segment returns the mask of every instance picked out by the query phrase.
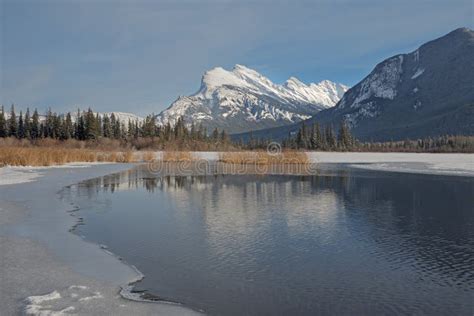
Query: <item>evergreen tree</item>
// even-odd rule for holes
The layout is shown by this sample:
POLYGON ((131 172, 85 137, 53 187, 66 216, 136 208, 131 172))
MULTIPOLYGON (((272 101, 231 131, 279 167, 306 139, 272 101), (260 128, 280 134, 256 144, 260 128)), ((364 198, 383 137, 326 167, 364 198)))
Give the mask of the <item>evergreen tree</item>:
POLYGON ((28 107, 27 110, 25 114, 24 121, 24 133, 26 138, 31 139, 31 122, 30 111, 28 107))
MULTIPOLYGON (((111 138, 113 134, 110 118, 108 115, 104 115, 103 119, 102 120, 102 133, 103 137, 110 138, 111 138)), ((130 129, 130 124, 129 127, 130 129)))
POLYGON ((49 138, 47 137, 53 138, 53 130, 54 120, 53 115, 51 109, 48 109, 47 114, 46 112, 46 117, 45 121, 43 125, 42 133, 42 137, 49 138))
MULTIPOLYGON (((143 123, 142 130, 142 136, 145 137, 153 137, 155 136, 156 128, 156 118, 154 114, 151 114, 146 117, 143 123)), ((182 123, 180 119, 178 119, 177 127, 176 129, 180 128, 180 126, 182 123)))
POLYGON ((10 117, 8 121, 8 136, 13 137, 17 137, 18 129, 14 105, 12 104, 11 108, 10 117))
POLYGON ((85 122, 83 112, 82 114, 78 109, 76 122, 75 127, 76 127, 75 132, 75 138, 78 140, 85 140, 86 138, 85 132, 86 134, 85 122))
POLYGON ((25 138, 25 129, 24 127, 23 114, 21 110, 20 113, 18 121, 18 128, 17 137, 21 139, 25 138))
POLYGON ((61 138, 66 140, 72 138, 74 135, 74 129, 70 112, 69 111, 66 115, 66 118, 63 124, 62 132, 61 134, 61 138))
POLYGON ((298 131, 296 139, 296 144, 297 148, 302 149, 308 149, 310 144, 309 137, 305 123, 304 122, 298 131))
POLYGON ((213 131, 212 135, 212 139, 215 143, 216 142, 219 140, 219 132, 217 128, 216 127, 213 131))
POLYGON ((322 149, 324 144, 323 145, 323 140, 321 130, 319 123, 316 123, 315 128, 315 136, 317 149, 322 149))
POLYGON ((135 127, 132 121, 131 120, 130 118, 128 121, 127 136, 130 138, 134 137, 134 127, 135 127))
POLYGON ((112 113, 111 116, 111 124, 113 132, 113 137, 116 139, 120 139, 121 137, 121 128, 120 121, 117 119, 116 118, 114 113, 112 113))
POLYGON ((138 121, 137 119, 135 122, 133 134, 133 136, 136 140, 139 136, 140 132, 138 121))
POLYGON ((349 129, 345 122, 343 121, 341 124, 340 129, 338 135, 338 144, 341 149, 347 149, 351 148, 352 144, 352 137, 350 133, 349 129))
POLYGON ((84 134, 85 139, 90 140, 94 140, 99 138, 100 134, 100 127, 98 119, 94 114, 91 108, 89 108, 85 115, 84 121, 85 135, 84 134))
POLYGON ((37 111, 37 109, 35 109, 32 118, 32 120, 30 128, 30 136, 32 139, 36 139, 40 137, 40 130, 39 115, 37 111))
POLYGON ((296 145, 297 149, 303 148, 303 133, 302 128, 299 128, 299 129, 296 136, 296 145))
POLYGON ((45 130, 46 130, 45 125, 44 123, 40 123, 39 134, 39 138, 43 138, 47 137, 45 135, 47 134, 45 130))
POLYGON ((52 124, 53 124, 51 128, 51 137, 57 139, 61 137, 62 126, 63 124, 61 117, 59 116, 55 113, 53 113, 52 118, 52 124))
POLYGON ((329 126, 326 126, 326 133, 325 131, 326 142, 328 149, 335 149, 337 144, 337 139, 334 133, 333 129, 331 125, 327 125, 329 126))
POLYGON ((221 133, 220 140, 223 144, 227 144, 229 142, 229 138, 225 130, 222 130, 221 133))

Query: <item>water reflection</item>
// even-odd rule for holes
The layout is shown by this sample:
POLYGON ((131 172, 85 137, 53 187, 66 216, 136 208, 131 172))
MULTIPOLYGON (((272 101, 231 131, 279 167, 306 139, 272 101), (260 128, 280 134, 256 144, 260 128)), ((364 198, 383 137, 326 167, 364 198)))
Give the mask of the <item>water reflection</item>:
POLYGON ((253 314, 374 313, 448 313, 469 314, 473 308, 474 278, 474 180, 466 178, 395 174, 346 170, 327 170, 315 175, 284 176, 280 175, 228 175, 216 173, 201 175, 151 174, 145 169, 139 169, 87 181, 71 188, 63 194, 81 206, 86 225, 78 229, 92 240, 109 245, 111 249, 138 267, 147 276, 137 287, 204 309, 212 314, 253 314), (103 208, 110 211, 104 214, 96 211, 103 208))

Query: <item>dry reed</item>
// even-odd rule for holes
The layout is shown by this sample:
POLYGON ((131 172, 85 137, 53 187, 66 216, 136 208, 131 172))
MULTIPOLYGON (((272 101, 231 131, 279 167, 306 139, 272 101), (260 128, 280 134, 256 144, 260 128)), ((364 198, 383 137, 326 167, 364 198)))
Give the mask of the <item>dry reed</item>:
POLYGON ((14 147, 4 146, 0 148, 0 166, 8 165, 15 166, 45 166, 58 165, 75 162, 133 162, 133 151, 128 151, 123 153, 119 152, 108 152, 85 149, 57 148, 45 147, 14 147))
POLYGON ((155 160, 156 159, 156 155, 155 152, 151 152, 147 151, 142 154, 142 160, 145 162, 151 162, 155 160))
POLYGON ((193 161, 194 159, 191 153, 186 151, 164 151, 163 154, 162 161, 165 162, 186 162, 193 161))
POLYGON ((265 152, 224 152, 219 154, 219 161, 224 163, 235 164, 255 164, 259 165, 276 164, 308 164, 309 160, 307 155, 305 152, 291 151, 276 154, 272 154, 265 152))

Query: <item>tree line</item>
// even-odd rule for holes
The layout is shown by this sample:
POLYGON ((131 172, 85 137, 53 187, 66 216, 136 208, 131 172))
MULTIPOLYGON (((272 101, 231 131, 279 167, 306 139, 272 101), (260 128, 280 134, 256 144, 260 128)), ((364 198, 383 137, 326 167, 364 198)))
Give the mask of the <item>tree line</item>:
MULTIPOLYGON (((39 139, 67 140, 72 139, 80 141, 99 142, 103 139, 117 140, 123 145, 140 149, 146 148, 169 149, 207 150, 248 149, 265 149, 272 140, 266 139, 256 139, 251 136, 247 142, 240 141, 232 142, 226 131, 215 129, 210 133, 202 125, 186 124, 182 118, 178 118, 174 124, 159 125, 154 114, 148 115, 143 121, 133 120, 122 122, 113 112, 109 115, 96 113, 90 108, 86 111, 78 111, 73 116, 70 112, 66 114, 58 114, 48 110, 42 119, 36 109, 31 113, 28 108, 24 114, 22 110, 17 115, 13 104, 7 116, 3 105, 0 112, 0 139, 6 137, 29 140, 33 142, 39 139)), ((288 136, 282 143, 283 148, 299 150, 338 151, 415 152, 474 152, 474 136, 453 136, 449 135, 413 140, 378 142, 360 142, 352 134, 346 123, 342 122, 336 132, 332 125, 321 126, 318 122, 311 125, 302 124, 297 133, 288 136)))
POLYGON ((296 149, 316 150, 327 151, 334 150, 332 151, 341 150, 351 150, 357 145, 357 141, 351 133, 349 128, 345 122, 341 122, 338 132, 335 132, 332 125, 321 127, 319 123, 315 123, 308 127, 303 123, 294 137, 289 136, 283 143, 283 146, 296 149))
MULTIPOLYGON (((289 135, 282 141, 282 148, 301 150, 336 151, 377 152, 455 152, 474 153, 474 136, 445 135, 436 137, 430 137, 413 140, 408 139, 400 141, 372 142, 362 142, 352 135, 349 126, 342 121, 336 133, 332 125, 321 126, 318 122, 308 126, 303 123, 297 132, 289 135)), ((240 140, 239 145, 248 149, 265 149, 272 141, 268 139, 257 139, 250 137, 249 141, 245 144, 240 140)))
POLYGON ((48 138, 60 140, 66 140, 73 139, 81 141, 97 141, 101 139, 113 139, 139 146, 144 144, 162 147, 169 145, 176 147, 190 143, 205 144, 216 146, 230 146, 230 139, 226 132, 215 129, 210 133, 201 125, 197 126, 193 124, 187 126, 182 118, 178 118, 174 124, 158 125, 154 114, 150 114, 143 121, 133 120, 123 123, 113 112, 109 115, 96 113, 90 108, 86 111, 77 111, 74 116, 69 112, 65 114, 58 114, 48 110, 45 117, 41 119, 36 108, 32 114, 28 108, 24 114, 21 110, 18 116, 13 104, 7 116, 3 105, 0 112, 0 138, 10 137, 20 139, 34 140, 48 138))

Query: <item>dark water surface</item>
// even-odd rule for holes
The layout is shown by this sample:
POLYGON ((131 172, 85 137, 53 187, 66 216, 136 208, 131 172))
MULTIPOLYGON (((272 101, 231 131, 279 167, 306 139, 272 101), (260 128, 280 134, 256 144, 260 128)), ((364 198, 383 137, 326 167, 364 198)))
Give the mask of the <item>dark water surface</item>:
POLYGON ((138 170, 91 180, 64 190, 63 195, 81 208, 75 215, 84 218, 84 224, 77 227, 76 232, 88 240, 108 246, 110 250, 138 268, 146 277, 135 287, 163 298, 184 303, 212 315, 303 315, 326 314, 429 314, 474 315, 474 178, 388 173, 345 169, 327 170, 319 176, 286 176, 230 175, 208 176, 154 176, 138 170))

